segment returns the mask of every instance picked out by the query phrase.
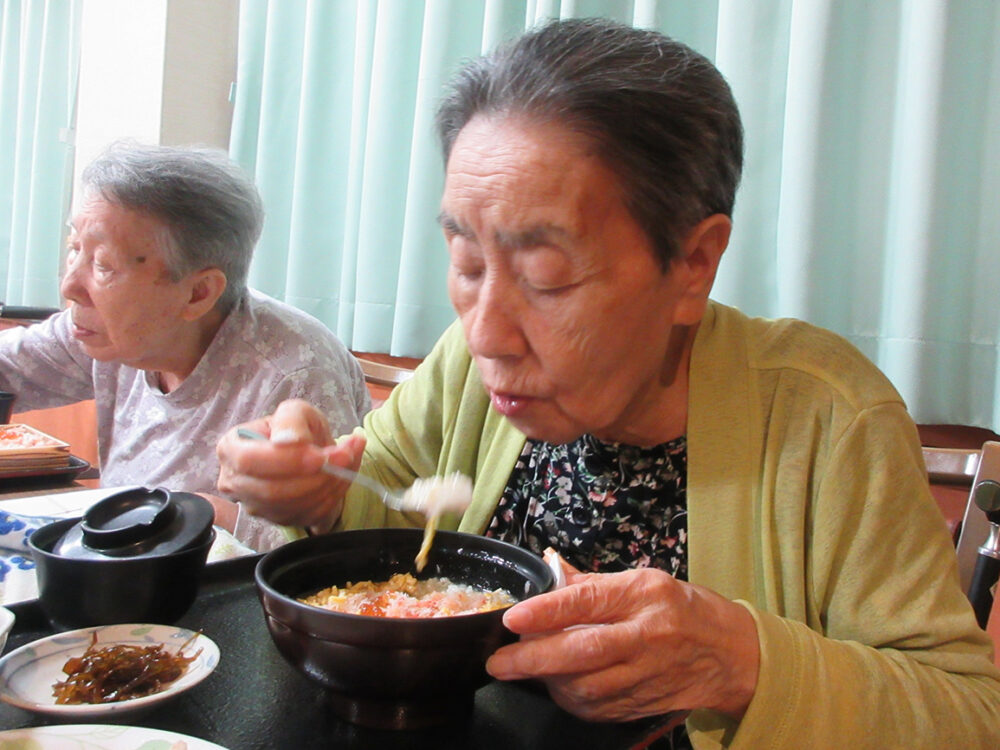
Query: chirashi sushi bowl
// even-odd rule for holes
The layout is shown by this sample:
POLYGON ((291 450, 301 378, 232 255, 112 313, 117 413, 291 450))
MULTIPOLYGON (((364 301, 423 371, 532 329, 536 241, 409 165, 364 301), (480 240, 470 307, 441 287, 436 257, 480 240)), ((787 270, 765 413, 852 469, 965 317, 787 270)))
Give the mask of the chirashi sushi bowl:
POLYGON ((438 724, 463 716, 471 707, 475 690, 489 681, 484 665, 490 654, 516 637, 501 624, 508 605, 469 614, 430 617, 370 615, 336 611, 301 601, 322 591, 359 582, 384 582, 399 574, 411 574, 421 581, 444 578, 456 586, 491 592, 501 589, 516 602, 550 589, 553 575, 544 560, 528 551, 500 541, 465 533, 438 531, 425 568, 416 575, 413 561, 422 541, 421 529, 371 529, 337 533, 298 540, 266 554, 258 564, 254 576, 268 629, 275 644, 288 662, 327 689, 333 709, 342 717, 357 724, 400 729, 438 724))

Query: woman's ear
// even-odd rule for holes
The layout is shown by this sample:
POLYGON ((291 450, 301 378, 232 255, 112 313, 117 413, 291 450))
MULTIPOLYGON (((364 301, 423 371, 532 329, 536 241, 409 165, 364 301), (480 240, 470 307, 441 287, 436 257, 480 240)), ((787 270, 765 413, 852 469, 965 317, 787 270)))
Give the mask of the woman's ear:
POLYGON ((673 261, 672 273, 679 274, 681 285, 681 296, 677 310, 677 323, 692 325, 699 323, 704 313, 721 258, 728 244, 732 226, 731 218, 723 214, 713 214, 697 224, 682 241, 680 256, 673 261))
POLYGON ((194 273, 188 281, 190 290, 190 296, 183 315, 185 320, 194 321, 200 318, 214 309, 217 302, 225 290, 227 283, 226 275, 219 268, 208 268, 194 273))

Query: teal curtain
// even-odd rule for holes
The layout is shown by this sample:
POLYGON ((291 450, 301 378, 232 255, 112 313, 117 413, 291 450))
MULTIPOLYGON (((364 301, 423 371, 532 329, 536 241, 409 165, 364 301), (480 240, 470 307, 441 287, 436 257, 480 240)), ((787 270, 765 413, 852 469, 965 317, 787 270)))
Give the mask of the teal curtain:
POLYGON ((917 421, 1000 427, 1000 168, 1000 3, 957 0, 836 0, 748 2, 744 0, 343 0, 242 0, 239 67, 231 148, 234 157, 256 174, 269 215, 252 274, 252 284, 318 316, 353 349, 422 357, 454 316, 445 291, 446 256, 435 220, 443 172, 432 129, 433 110, 444 83, 461 62, 536 23, 556 17, 602 16, 661 31, 686 42, 714 60, 730 81, 744 116, 747 140, 746 168, 735 217, 735 231, 715 288, 715 297, 755 315, 798 317, 844 334, 877 363, 901 391, 917 421))
POLYGON ((58 285, 65 226, 68 216, 73 164, 72 132, 79 61, 79 37, 81 0, 0 0, 0 302, 55 307, 60 305, 58 285))

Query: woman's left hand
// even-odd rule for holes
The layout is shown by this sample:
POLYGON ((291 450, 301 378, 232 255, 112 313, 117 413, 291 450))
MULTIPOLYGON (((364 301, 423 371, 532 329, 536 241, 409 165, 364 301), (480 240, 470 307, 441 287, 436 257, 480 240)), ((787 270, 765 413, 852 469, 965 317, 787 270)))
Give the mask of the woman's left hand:
POLYGON ((583 574, 567 566, 567 587, 522 601, 505 613, 504 625, 522 636, 519 642, 498 649, 486 664, 490 675, 503 680, 532 678, 544 681, 556 704, 587 720, 622 721, 679 710, 707 708, 741 719, 755 691, 759 659, 759 645, 754 620, 747 609, 705 588, 681 582, 659 569, 637 569, 613 574, 583 574))

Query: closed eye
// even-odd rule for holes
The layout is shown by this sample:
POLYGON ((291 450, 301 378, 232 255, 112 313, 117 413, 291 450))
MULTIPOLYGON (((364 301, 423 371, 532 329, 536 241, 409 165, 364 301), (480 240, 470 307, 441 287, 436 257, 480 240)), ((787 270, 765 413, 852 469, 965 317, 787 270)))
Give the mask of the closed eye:
POLYGON ((533 293, 538 295, 550 297, 555 297, 563 295, 575 289, 579 284, 575 283, 556 285, 533 284, 529 282, 525 282, 525 286, 533 293))

